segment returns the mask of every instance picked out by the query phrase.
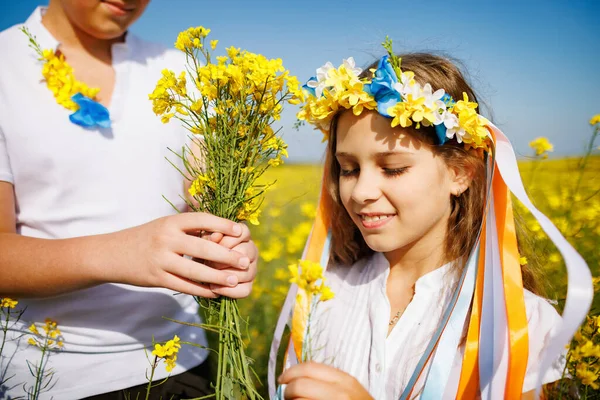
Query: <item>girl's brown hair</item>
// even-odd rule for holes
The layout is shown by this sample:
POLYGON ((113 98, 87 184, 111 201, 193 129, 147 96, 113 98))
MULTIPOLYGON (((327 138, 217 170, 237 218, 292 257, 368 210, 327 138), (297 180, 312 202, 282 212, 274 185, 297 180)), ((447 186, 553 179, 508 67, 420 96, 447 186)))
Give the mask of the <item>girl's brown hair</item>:
MULTIPOLYGON (((459 269, 463 269, 468 257, 476 242, 483 218, 486 194, 486 173, 484 159, 477 152, 465 150, 464 146, 454 140, 450 140, 443 145, 432 146, 434 154, 443 158, 446 164, 471 173, 472 179, 468 189, 458 196, 451 196, 451 213, 448 220, 447 235, 444 252, 446 260, 457 260, 459 269)), ((331 261, 351 266, 358 260, 373 253, 364 240, 361 233, 352 220, 341 202, 339 188, 340 167, 335 158, 336 148, 336 128, 341 111, 332 120, 325 162, 325 182, 327 201, 331 203, 331 213, 330 217, 332 235, 331 250, 331 261)), ((462 100, 465 92, 471 101, 478 102, 477 96, 455 64, 446 58, 427 53, 400 54, 402 69, 414 72, 416 81, 422 85, 429 83, 433 90, 444 89, 454 100, 462 100)), ((435 136, 434 127, 422 127, 410 130, 412 135, 425 142, 433 144, 435 136)), ((529 270, 523 269, 524 287, 536 290, 535 280, 529 270)), ((370 70, 377 67, 377 62, 371 65, 361 74, 360 78, 371 78, 370 70)))

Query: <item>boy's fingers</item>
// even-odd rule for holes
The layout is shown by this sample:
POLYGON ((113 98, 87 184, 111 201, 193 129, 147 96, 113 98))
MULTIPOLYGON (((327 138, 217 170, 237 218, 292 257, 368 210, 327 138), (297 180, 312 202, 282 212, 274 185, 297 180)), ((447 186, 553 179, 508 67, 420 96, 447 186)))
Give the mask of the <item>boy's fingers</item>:
POLYGON ((175 215, 171 218, 175 219, 179 228, 180 229, 187 232, 196 232, 201 231, 218 232, 229 236, 238 237, 244 233, 243 225, 234 222, 224 218, 217 217, 211 214, 199 212, 188 212, 175 215))
POLYGON ((200 283, 207 285, 214 284, 230 287, 234 287, 240 282, 236 275, 229 272, 217 270, 215 269, 200 263, 183 257, 174 257, 175 259, 170 262, 167 271, 177 276, 193 282, 200 283))

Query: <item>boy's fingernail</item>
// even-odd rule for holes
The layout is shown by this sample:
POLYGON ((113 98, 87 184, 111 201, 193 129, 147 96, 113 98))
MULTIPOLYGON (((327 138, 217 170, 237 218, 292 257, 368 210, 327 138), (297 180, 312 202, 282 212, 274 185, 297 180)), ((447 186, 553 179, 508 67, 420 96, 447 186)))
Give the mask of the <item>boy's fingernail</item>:
POLYGON ((241 235, 242 231, 242 227, 238 224, 235 224, 233 228, 233 233, 238 236, 241 235))
POLYGON ((227 283, 231 286, 236 286, 238 282, 238 280, 236 276, 235 275, 231 275, 227 277, 227 283))
POLYGON ((240 267, 245 268, 246 268, 250 265, 250 261, 248 257, 243 257, 241 258, 240 258, 238 263, 240 267))

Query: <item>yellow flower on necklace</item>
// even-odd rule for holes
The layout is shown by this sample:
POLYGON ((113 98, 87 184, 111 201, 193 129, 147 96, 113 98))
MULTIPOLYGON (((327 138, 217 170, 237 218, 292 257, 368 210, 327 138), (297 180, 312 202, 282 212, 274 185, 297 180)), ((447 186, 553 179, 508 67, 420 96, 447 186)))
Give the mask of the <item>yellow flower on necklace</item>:
POLYGON ((99 90, 98 88, 90 88, 84 83, 75 78, 73 69, 66 61, 63 54, 57 53, 52 49, 46 49, 42 50, 35 37, 23 26, 22 31, 29 39, 31 47, 37 52, 40 61, 44 61, 41 73, 48 89, 52 92, 57 103, 69 110, 74 111, 69 117, 70 121, 75 124, 87 128, 93 128, 97 127, 106 128, 110 128, 110 118, 108 110, 101 104, 95 100, 99 90))

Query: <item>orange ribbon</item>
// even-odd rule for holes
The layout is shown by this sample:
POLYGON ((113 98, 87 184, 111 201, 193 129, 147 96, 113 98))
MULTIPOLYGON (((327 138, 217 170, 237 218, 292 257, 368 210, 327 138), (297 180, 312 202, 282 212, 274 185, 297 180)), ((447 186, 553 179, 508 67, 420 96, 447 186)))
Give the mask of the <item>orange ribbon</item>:
MULTIPOLYGON (((329 201, 329 196, 326 191, 326 188, 323 183, 318 209, 309 239, 307 245, 304 259, 314 262, 320 263, 327 238, 329 223, 330 210, 329 201)), ((301 360, 304 337, 310 304, 304 290, 298 287, 298 293, 294 308, 292 317, 291 336, 298 361, 301 360)))
POLYGON ((495 175, 493 183, 494 200, 499 249, 502 268, 507 319, 509 335, 509 349, 508 372, 505 393, 505 399, 515 399, 521 397, 528 359, 528 326, 524 298, 524 293, 514 217, 510 193, 496 165, 495 175))

